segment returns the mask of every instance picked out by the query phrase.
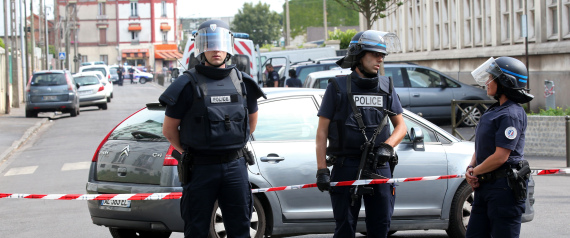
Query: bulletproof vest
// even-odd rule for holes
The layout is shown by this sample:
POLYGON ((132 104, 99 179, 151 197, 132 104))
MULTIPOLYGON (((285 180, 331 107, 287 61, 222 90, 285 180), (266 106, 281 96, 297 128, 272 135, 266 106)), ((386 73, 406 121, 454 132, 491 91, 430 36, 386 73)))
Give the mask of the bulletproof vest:
POLYGON ((191 150, 206 151, 214 151, 240 149, 243 148, 248 140, 250 133, 245 86, 240 74, 234 69, 227 77, 220 79, 211 79, 198 72, 194 69, 184 73, 190 77, 190 84, 194 96, 192 105, 184 117, 180 125, 180 139, 183 146, 187 147, 191 150))
MULTIPOLYGON (((369 90, 360 89, 354 82, 351 82, 351 92, 347 92, 347 83, 348 77, 338 77, 328 80, 336 87, 336 111, 329 125, 329 131, 328 135, 329 145, 327 148, 327 155, 332 155, 336 156, 361 154, 361 147, 365 142, 365 138, 362 131, 359 127, 357 120, 354 115, 349 99, 349 94, 352 94, 357 108, 362 116, 362 120, 365 126, 366 137, 370 140, 376 128, 380 125, 386 114, 383 110, 384 107, 390 108, 392 98, 390 95, 391 91, 391 87, 379 87, 369 90)), ((378 145, 389 137, 389 124, 383 128, 376 138, 375 145, 378 145)), ((381 75, 379 81, 386 80, 391 80, 387 77, 381 75)))

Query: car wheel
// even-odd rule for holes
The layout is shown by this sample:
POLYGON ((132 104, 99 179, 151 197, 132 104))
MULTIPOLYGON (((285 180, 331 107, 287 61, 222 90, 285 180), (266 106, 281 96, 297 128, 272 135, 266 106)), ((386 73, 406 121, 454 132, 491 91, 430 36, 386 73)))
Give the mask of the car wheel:
POLYGON ((36 117, 38 116, 38 112, 31 110, 26 110, 25 113, 25 115, 27 118, 36 117))
POLYGON ((474 198, 473 192, 471 186, 464 181, 459 187, 455 194, 451 204, 450 215, 450 221, 448 229, 446 231, 449 237, 453 238, 458 237, 465 237, 467 225, 468 225, 474 198))
POLYGON ((78 108, 74 108, 70 110, 70 116, 72 117, 76 117, 78 114, 79 109, 78 108))
MULTIPOLYGON (((483 108, 480 106, 474 107, 474 105, 461 105, 461 106, 465 111, 466 112, 470 112, 469 116, 462 120, 460 126, 471 127, 475 126, 478 124, 483 113, 483 108)), ((463 114, 460 110, 459 117, 459 118, 463 118, 463 114)))
POLYGON ((107 102, 111 102, 111 97, 107 97, 107 102))
MULTIPOLYGON (((263 209, 262 205, 259 199, 254 195, 253 203, 254 203, 250 227, 250 236, 254 238, 263 238, 264 236, 266 225, 265 213, 263 209)), ((221 211, 218 206, 218 202, 216 201, 213 212, 212 219, 210 225, 210 231, 209 238, 224 238, 228 237, 223 223, 223 219, 221 211)))
POLYGON ((113 92, 111 92, 110 97, 111 98, 113 98, 114 97, 113 92))
POLYGON ((166 238, 170 237, 172 232, 162 231, 138 231, 126 229, 114 228, 109 228, 111 234, 113 238, 134 238, 138 237, 159 238, 166 238))
POLYGON ((147 80, 146 78, 141 78, 143 77, 139 78, 139 83, 144 84, 148 81, 147 80))
POLYGON ((108 106, 107 108, 107 103, 103 103, 105 104, 101 104, 98 106, 100 109, 107 110, 108 106))

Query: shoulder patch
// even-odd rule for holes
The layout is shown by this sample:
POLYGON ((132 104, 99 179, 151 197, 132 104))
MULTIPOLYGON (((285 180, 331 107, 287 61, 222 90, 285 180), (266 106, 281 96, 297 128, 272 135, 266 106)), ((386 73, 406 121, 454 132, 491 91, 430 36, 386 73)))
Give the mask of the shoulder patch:
POLYGON ((512 140, 516 138, 517 134, 517 130, 516 128, 511 126, 511 127, 506 128, 505 133, 506 138, 512 140))

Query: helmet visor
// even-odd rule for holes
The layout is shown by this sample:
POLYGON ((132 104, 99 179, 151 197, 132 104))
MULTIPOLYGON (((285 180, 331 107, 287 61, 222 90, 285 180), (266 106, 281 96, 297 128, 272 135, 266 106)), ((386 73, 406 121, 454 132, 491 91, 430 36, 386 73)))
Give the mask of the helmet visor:
POLYGON ((351 41, 350 44, 361 44, 366 51, 370 51, 381 52, 386 54, 391 53, 395 53, 401 51, 401 46, 400 41, 396 34, 387 32, 368 30, 363 33, 358 41, 351 41))
POLYGON ((195 43, 195 56, 205 52, 210 51, 223 51, 233 55, 233 37, 231 32, 227 29, 221 27, 217 27, 213 23, 212 26, 198 30, 194 35, 195 43))
POLYGON ((487 81, 489 80, 489 76, 493 76, 493 78, 496 78, 502 74, 504 73, 502 71, 496 63, 494 58, 491 57, 491 58, 474 70, 471 73, 475 81, 481 86, 486 86, 487 81))

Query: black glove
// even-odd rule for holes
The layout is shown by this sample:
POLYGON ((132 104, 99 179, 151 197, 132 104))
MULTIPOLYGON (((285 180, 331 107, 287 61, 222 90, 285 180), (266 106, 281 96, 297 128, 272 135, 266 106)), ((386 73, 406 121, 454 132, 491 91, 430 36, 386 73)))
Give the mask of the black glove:
POLYGON ((320 169, 318 170, 316 175, 317 181, 316 183, 318 188, 321 192, 330 190, 330 170, 327 168, 323 168, 325 169, 320 169))

